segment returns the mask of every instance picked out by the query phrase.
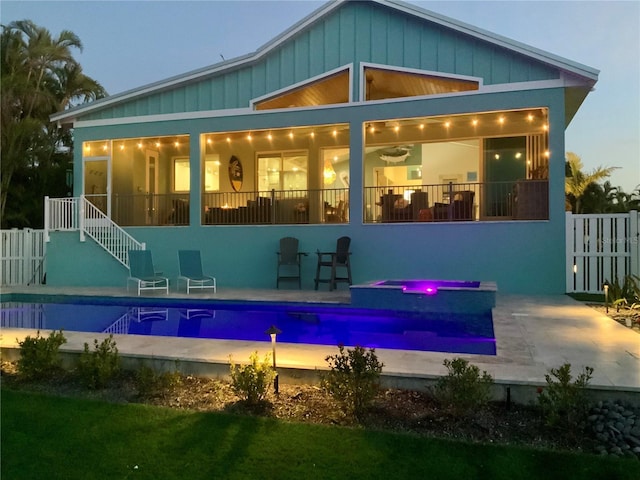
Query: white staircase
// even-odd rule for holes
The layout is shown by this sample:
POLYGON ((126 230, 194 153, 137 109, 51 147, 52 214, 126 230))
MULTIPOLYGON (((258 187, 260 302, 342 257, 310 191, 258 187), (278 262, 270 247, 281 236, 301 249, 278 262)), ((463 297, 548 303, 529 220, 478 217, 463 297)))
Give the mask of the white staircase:
POLYGON ((85 235, 90 237, 123 265, 129 268, 128 255, 128 250, 142 250, 146 248, 144 243, 139 242, 110 219, 99 209, 84 197, 57 198, 45 197, 45 241, 49 242, 49 231, 80 231, 80 241, 85 241, 85 235))

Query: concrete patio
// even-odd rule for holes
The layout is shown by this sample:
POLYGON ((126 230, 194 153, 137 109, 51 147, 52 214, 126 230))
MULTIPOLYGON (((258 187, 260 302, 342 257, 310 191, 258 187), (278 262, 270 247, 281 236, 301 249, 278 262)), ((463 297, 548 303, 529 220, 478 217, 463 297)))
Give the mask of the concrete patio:
MULTIPOLYGON (((571 363, 573 375, 578 375, 586 365, 594 369, 590 390, 594 397, 613 396, 640 404, 640 335, 568 296, 530 296, 498 294, 493 316, 497 355, 455 355, 466 359, 492 375, 495 381, 494 398, 526 403, 535 400, 537 387, 546 385, 545 374, 565 363, 571 363)), ((272 350, 267 338, 264 342, 140 336, 136 335, 116 335, 117 348, 127 364, 134 365, 143 360, 174 369, 177 361, 180 369, 186 373, 210 376, 226 376, 229 371, 229 354, 238 362, 247 360, 251 352, 267 353, 272 350)), ((423 390, 433 384, 434 379, 447 373, 442 361, 455 357, 448 353, 377 349, 378 358, 384 363, 383 380, 385 386, 423 390)), ((277 342, 277 363, 281 382, 316 382, 319 371, 326 370, 325 356, 337 353, 336 347, 277 342)), ((325 292, 289 290, 231 290, 220 288, 216 294, 191 294, 199 299, 252 300, 283 302, 348 303, 350 299, 349 291, 325 292)), ((55 295, 124 297, 130 296, 124 288, 56 288, 35 287, 4 288, 2 294, 20 293, 55 295)), ((35 330, 3 328, 0 340, 3 358, 18 358, 18 341, 29 335, 35 335, 35 330)), ((68 342, 62 350, 74 355, 82 350, 85 342, 91 343, 103 334, 64 332, 68 342)), ((186 298, 185 293, 170 292, 169 298, 186 298)))

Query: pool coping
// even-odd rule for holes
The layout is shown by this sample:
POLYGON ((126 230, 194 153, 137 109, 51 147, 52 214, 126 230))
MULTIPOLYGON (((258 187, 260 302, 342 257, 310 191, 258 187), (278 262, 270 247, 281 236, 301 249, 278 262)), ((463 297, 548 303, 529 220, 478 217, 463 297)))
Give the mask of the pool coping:
MULTIPOLYGON (((537 296, 510 295, 498 293, 493 311, 497 356, 376 349, 379 360, 384 363, 382 378, 384 386, 420 390, 429 389, 437 377, 447 374, 443 359, 463 358, 494 376, 494 399, 509 399, 519 403, 529 403, 535 400, 537 388, 546 385, 545 374, 565 363, 570 363, 575 376, 587 365, 595 368, 589 389, 594 396, 614 396, 640 404, 640 335, 583 304, 563 295, 537 296)), ((264 342, 122 335, 114 335, 120 354, 127 364, 133 365, 142 361, 152 362, 165 368, 175 368, 176 362, 184 373, 217 377, 228 376, 230 354, 236 362, 246 361, 253 350, 262 354, 272 351, 268 338, 264 342)), ((337 353, 336 347, 277 342, 277 367, 282 382, 316 383, 321 373, 326 370, 326 356, 337 353)), ((325 303, 339 305, 349 302, 348 292, 326 292, 223 289, 214 294, 182 294, 172 291, 168 297, 178 299, 260 301, 291 301, 299 303, 325 303)), ((20 293, 85 296, 131 297, 121 289, 113 288, 29 287, 3 289, 3 294, 20 293)), ((18 357, 18 342, 28 335, 35 335, 36 331, 28 329, 3 329, 0 335, 0 347, 4 358, 18 357)), ((62 349, 70 358, 82 351, 85 342, 91 343, 107 334, 65 332, 68 342, 62 349)), ((144 297, 157 300, 157 295, 144 297)))

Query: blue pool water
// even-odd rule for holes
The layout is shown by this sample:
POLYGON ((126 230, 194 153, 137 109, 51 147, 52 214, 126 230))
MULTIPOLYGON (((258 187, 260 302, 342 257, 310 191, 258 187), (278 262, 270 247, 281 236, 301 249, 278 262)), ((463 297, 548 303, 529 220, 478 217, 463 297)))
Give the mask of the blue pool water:
POLYGON ((128 303, 120 304, 115 298, 92 303, 42 303, 2 302, 1 327, 6 328, 26 328, 123 334, 259 341, 270 341, 264 331, 274 324, 283 332, 278 335, 278 342, 285 342, 334 346, 339 345, 375 348, 495 355, 496 349, 491 315, 432 314, 359 309, 348 306, 343 307, 299 304, 241 303, 234 302, 206 303, 164 302, 135 304, 129 299, 122 299, 128 303))

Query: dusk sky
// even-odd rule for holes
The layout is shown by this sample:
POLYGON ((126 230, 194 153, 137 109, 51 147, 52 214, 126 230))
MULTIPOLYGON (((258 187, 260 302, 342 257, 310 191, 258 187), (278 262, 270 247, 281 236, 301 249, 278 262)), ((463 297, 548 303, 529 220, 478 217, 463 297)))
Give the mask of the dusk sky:
MULTIPOLYGON (((100 82, 110 94, 119 93, 206 66, 252 52, 325 3, 316 1, 4 1, 0 2, 0 18, 3 25, 15 20, 28 19, 58 35, 62 29, 72 30, 83 41, 84 51, 76 55, 86 74, 100 82)), ((640 184, 640 1, 526 1, 408 2, 425 9, 541 49, 565 58, 600 70, 599 80, 566 130, 566 150, 574 152, 582 158, 586 172, 600 166, 620 167, 610 178, 611 183, 629 193, 640 184)))

